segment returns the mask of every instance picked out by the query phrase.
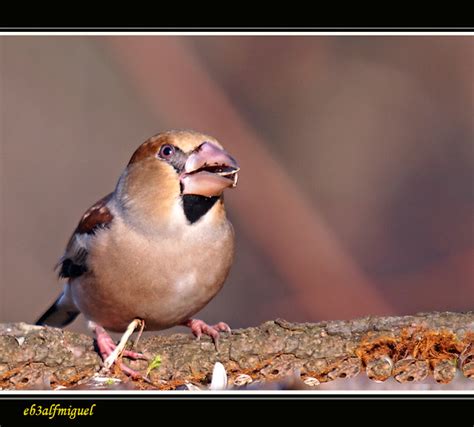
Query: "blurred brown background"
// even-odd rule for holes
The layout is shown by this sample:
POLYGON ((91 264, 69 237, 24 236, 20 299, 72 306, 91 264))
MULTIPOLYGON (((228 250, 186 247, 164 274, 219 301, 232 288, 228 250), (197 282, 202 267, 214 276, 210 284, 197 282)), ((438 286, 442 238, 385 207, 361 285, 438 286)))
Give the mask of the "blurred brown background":
MULTIPOLYGON (((199 316, 209 322, 224 320, 234 327, 250 326, 279 316, 300 322, 378 314, 400 314, 432 310, 469 310, 474 306, 474 37, 345 36, 303 37, 242 36, 24 37, 0 37, 1 268, 0 273, 0 321, 34 321, 61 290, 53 268, 83 211, 111 190, 134 149, 152 134, 171 128, 192 128, 216 136, 242 165, 238 189, 225 195, 229 214, 236 228, 238 243, 236 261, 225 288, 199 316)), ((82 316, 73 326, 76 330, 84 327, 82 316)))

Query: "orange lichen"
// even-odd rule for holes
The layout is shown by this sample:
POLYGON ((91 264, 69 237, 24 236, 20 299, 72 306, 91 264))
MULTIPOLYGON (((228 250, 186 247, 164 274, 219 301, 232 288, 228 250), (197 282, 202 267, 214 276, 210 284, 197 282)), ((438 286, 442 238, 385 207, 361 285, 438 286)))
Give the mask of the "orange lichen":
POLYGON ((388 336, 381 336, 373 339, 370 334, 361 340, 360 344, 355 351, 356 356, 360 358, 364 365, 365 366, 372 360, 392 355, 396 348, 398 343, 398 339, 394 337, 388 336))
POLYGON ((92 368, 88 368, 77 373, 66 380, 59 380, 54 377, 51 381, 51 385, 53 389, 56 386, 62 386, 68 388, 73 386, 83 379, 91 377, 94 373, 94 369, 92 368))
POLYGON ((356 355, 366 364, 370 360, 384 356, 390 356, 396 363, 396 361, 410 357, 420 360, 429 360, 434 359, 441 360, 457 358, 466 345, 463 341, 459 340, 453 332, 449 331, 441 331, 429 330, 422 327, 415 327, 413 328, 404 328, 401 332, 399 336, 380 336, 376 338, 372 338, 368 336, 363 339, 355 351, 356 355))
POLYGON ((373 361, 377 361, 388 357, 394 364, 392 375, 396 376, 399 381, 420 379, 426 376, 424 372, 425 366, 418 363, 425 363, 430 369, 437 382, 448 383, 454 376, 452 366, 456 367, 456 362, 461 355, 462 360, 474 361, 474 332, 467 332, 462 341, 453 332, 446 330, 431 330, 420 326, 416 326, 403 329, 398 336, 380 335, 376 337, 370 334, 363 338, 355 352, 367 368, 373 361), (408 372, 411 370, 416 371, 418 375, 408 372), (472 348, 471 353, 468 348, 472 348), (419 372, 423 371, 423 375, 419 372))
POLYGON ((395 350, 395 359, 397 360, 411 356, 412 357, 421 360, 443 360, 457 358, 465 346, 463 342, 459 340, 453 332, 449 331, 440 331, 428 330, 421 327, 403 329, 397 343, 395 350))
POLYGON ((354 364, 351 357, 342 357, 330 360, 329 359, 326 366, 318 371, 312 370, 306 370, 300 374, 303 380, 310 377, 315 378, 322 383, 331 381, 337 378, 349 378, 356 375, 359 371, 359 367, 354 364))
POLYGON ((7 371, 0 375, 0 387, 2 383, 7 381, 18 373, 22 371, 22 370, 31 363, 27 362, 22 364, 21 364, 7 371))
POLYGON ((282 353, 278 353, 270 357, 260 361, 253 366, 249 368, 234 368, 227 371, 229 377, 233 379, 242 374, 249 375, 253 380, 262 379, 273 379, 279 377, 279 372, 270 371, 265 377, 261 371, 266 368, 272 366, 276 359, 282 355, 282 353))

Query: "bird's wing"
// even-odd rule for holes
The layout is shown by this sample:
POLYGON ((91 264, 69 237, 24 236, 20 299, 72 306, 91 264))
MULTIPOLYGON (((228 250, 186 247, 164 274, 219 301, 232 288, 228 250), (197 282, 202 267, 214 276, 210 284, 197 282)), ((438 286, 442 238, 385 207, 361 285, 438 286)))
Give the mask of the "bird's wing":
POLYGON ((87 263, 87 259, 89 242, 97 232, 110 226, 114 218, 107 205, 112 197, 112 192, 91 206, 86 212, 85 212, 70 239, 67 245, 65 253, 61 258, 56 266, 59 270, 59 277, 64 278, 76 278, 88 271, 87 263))

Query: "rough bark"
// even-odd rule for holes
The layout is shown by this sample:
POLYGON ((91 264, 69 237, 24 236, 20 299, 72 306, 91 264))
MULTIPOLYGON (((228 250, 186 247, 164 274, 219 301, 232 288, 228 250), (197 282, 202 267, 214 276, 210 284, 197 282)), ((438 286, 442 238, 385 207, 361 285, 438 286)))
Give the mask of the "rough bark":
MULTIPOLYGON (((252 382, 273 380, 296 375, 309 386, 340 377, 351 377, 364 370, 372 379, 383 380, 393 375, 399 382, 417 380, 432 374, 438 382, 450 382, 458 368, 469 378, 474 377, 474 312, 460 313, 423 313, 412 316, 394 317, 369 317, 348 321, 336 321, 297 324, 278 319, 255 327, 233 331, 231 335, 222 334, 217 348, 207 336, 197 342, 190 334, 158 335, 141 340, 137 348, 151 361, 159 354, 162 363, 148 374, 149 382, 127 379, 117 369, 107 374, 109 379, 102 383, 102 388, 148 388, 173 389, 187 384, 204 385, 209 382, 214 364, 219 361, 225 366, 230 384, 241 385, 252 382)), ((14 324, 0 324, 0 388, 7 389, 89 388, 101 369, 101 360, 95 349, 92 337, 59 329, 18 323, 14 324)), ((147 360, 124 360, 127 364, 145 374, 149 365, 147 360)))

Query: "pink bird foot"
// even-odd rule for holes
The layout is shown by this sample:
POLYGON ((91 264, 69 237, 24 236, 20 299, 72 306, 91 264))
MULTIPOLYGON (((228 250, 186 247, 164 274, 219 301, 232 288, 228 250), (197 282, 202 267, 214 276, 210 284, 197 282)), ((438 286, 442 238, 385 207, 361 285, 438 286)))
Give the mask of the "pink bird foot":
POLYGON ((223 322, 220 322, 214 325, 207 325, 204 321, 197 319, 190 319, 185 322, 182 325, 190 328, 192 332, 196 337, 198 341, 202 335, 206 335, 210 336, 215 344, 219 338, 219 332, 231 332, 229 325, 223 322))
MULTIPOLYGON (((106 361, 109 356, 113 353, 117 346, 109 335, 104 328, 98 325, 94 325, 93 330, 96 336, 97 345, 101 356, 104 362, 106 361)), ((142 374, 130 368, 123 363, 118 359, 112 362, 117 365, 122 372, 134 379, 144 378, 142 374)), ((147 359, 143 354, 127 350, 123 350, 120 356, 124 356, 133 359, 147 359)))

